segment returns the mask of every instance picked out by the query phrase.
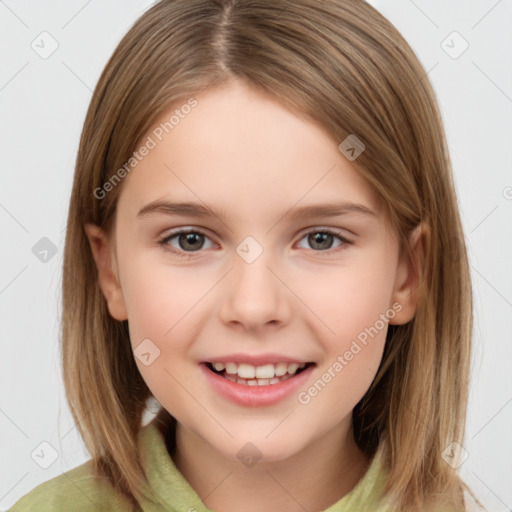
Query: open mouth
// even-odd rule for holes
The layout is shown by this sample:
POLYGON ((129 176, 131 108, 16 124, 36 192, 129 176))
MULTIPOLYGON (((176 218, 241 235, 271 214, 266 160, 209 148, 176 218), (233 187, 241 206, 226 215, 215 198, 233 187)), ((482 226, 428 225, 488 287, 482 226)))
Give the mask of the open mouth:
POLYGON ((205 364, 210 371, 234 383, 251 386, 270 386, 275 385, 297 376, 308 368, 316 364, 312 362, 300 364, 294 363, 289 364, 285 363, 269 364, 256 367, 248 364, 224 363, 215 362, 217 363, 206 362, 205 364))

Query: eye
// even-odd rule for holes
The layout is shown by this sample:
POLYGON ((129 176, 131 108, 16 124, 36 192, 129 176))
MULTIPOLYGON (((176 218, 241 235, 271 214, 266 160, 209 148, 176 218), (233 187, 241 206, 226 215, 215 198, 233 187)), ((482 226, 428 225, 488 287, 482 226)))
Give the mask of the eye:
MULTIPOLYGON (((199 229, 179 229, 162 238, 159 242, 163 249, 179 257, 189 258, 194 256, 194 253, 206 248, 211 248, 215 246, 206 234, 199 229), (205 241, 210 241, 210 246, 205 248, 205 241)), ((347 245, 352 243, 339 232, 325 228, 318 228, 308 232, 300 239, 299 244, 302 240, 307 239, 307 243, 311 245, 312 250, 316 252, 329 253, 341 250, 347 245), (333 247, 333 241, 339 239, 339 244, 333 247)))
POLYGON ((352 243, 338 232, 330 229, 325 229, 316 229, 307 233, 301 240, 306 239, 308 243, 315 252, 329 252, 339 250, 345 246, 352 243), (337 238, 341 242, 333 248, 333 241, 337 238))
POLYGON ((196 252, 203 248, 205 240, 209 240, 206 234, 199 230, 195 229, 181 229, 166 236, 158 242, 163 246, 164 249, 178 256, 187 257, 193 256, 190 253, 196 252), (177 245, 170 242, 175 240, 177 245))

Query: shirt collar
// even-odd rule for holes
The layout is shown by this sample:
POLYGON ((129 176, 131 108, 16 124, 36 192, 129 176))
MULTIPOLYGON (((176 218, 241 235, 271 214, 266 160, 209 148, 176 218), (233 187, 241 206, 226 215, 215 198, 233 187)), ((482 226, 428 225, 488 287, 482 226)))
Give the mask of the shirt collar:
MULTIPOLYGON (((164 435, 158 426, 157 417, 141 429, 142 457, 150 488, 139 499, 143 512, 159 512, 163 510, 171 512, 215 512, 204 505, 199 496, 175 465, 167 450, 164 435)), ((367 471, 350 492, 323 512, 350 512, 356 510, 374 511, 388 510, 380 507, 381 500, 386 482, 387 474, 383 466, 382 446, 381 444, 375 454, 370 461, 367 471)))

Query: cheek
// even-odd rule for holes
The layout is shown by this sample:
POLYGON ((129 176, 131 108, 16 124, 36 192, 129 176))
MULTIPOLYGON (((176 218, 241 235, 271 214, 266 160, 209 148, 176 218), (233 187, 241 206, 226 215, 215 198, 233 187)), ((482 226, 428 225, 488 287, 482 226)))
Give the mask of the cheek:
POLYGON ((389 320, 395 314, 389 304, 392 291, 393 275, 392 267, 375 258, 370 262, 361 260, 360 264, 339 268, 335 272, 330 268, 329 273, 319 277, 315 286, 302 287, 300 293, 307 298, 306 302, 318 319, 315 323, 316 327, 316 337, 322 345, 325 355, 322 364, 319 388, 325 384, 348 406, 354 406, 364 394, 370 385, 379 366, 384 349, 389 320), (319 286, 319 283, 328 283, 328 286, 319 286))
POLYGON ((142 258, 126 261, 124 272, 127 277, 124 281, 122 287, 129 320, 130 331, 133 335, 132 344, 143 338, 154 338, 163 342, 172 337, 187 324, 186 318, 205 293, 205 281, 194 278, 193 271, 169 266, 142 258))
POLYGON ((394 273, 391 265, 387 265, 382 260, 365 258, 355 264, 337 268, 331 267, 315 273, 314 277, 306 280, 297 280, 295 286, 297 293, 316 315, 320 323, 324 325, 323 330, 325 337, 342 338, 355 337, 366 328, 374 325, 389 308, 393 289, 394 273))
POLYGON ((315 378, 309 384, 297 397, 299 403, 306 406, 312 422, 320 428, 322 422, 321 418, 331 418, 326 422, 333 425, 343 417, 348 416, 368 390, 378 370, 384 350, 388 324, 379 318, 380 309, 373 304, 355 304, 348 302, 345 307, 341 302, 337 310, 337 316, 343 319, 336 322, 333 314, 331 323, 334 327, 335 334, 325 334, 325 328, 322 336, 318 333, 317 338, 322 344, 324 355, 315 378))
POLYGON ((195 327, 190 321, 194 314, 194 307, 205 293, 204 286, 179 269, 156 265, 149 265, 142 260, 140 264, 132 260, 126 267, 127 275, 131 276, 123 285, 123 292, 127 309, 130 339, 139 372, 157 400, 169 410, 180 410, 187 401, 187 395, 182 390, 182 386, 190 389, 189 374, 184 369, 190 343, 196 336, 195 327), (149 356, 143 357, 148 352, 149 356))

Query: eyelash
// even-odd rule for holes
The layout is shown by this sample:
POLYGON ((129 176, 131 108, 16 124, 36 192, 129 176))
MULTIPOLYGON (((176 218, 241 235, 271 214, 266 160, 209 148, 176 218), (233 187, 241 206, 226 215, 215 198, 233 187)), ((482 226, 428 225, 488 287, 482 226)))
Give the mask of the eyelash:
MULTIPOLYGON (((158 242, 162 247, 164 251, 169 252, 177 256, 185 259, 189 259, 195 256, 195 253, 202 252, 201 250, 188 252, 182 250, 178 251, 171 247, 168 242, 174 238, 182 234, 187 234, 191 233, 204 235, 205 237, 209 238, 207 234, 201 230, 193 228, 195 229, 180 229, 170 233, 163 238, 158 242)), ((350 245, 353 243, 345 238, 340 232, 326 228, 318 228, 306 232, 302 235, 299 241, 303 239, 306 236, 312 233, 319 233, 333 235, 338 238, 343 242, 340 246, 326 250, 311 250, 317 253, 330 255, 331 254, 344 249, 346 245, 350 245)))

